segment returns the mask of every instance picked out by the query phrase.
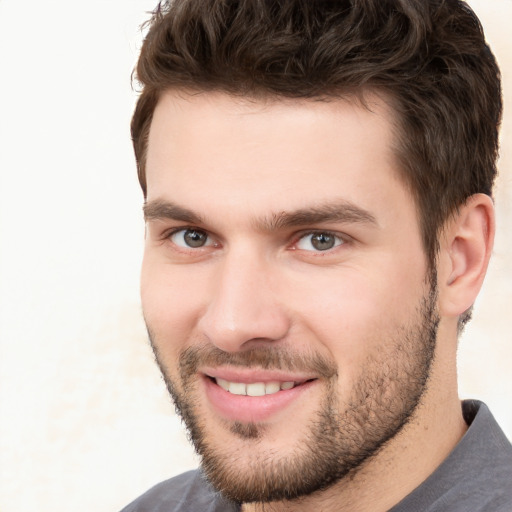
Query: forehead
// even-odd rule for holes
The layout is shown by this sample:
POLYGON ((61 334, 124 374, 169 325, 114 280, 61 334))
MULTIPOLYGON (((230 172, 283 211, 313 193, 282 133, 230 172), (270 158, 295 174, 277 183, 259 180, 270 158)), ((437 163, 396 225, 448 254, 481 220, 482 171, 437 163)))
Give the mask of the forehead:
POLYGON ((377 96, 368 97, 364 107, 355 98, 324 101, 287 99, 268 99, 250 100, 237 98, 221 93, 187 94, 183 92, 165 92, 155 110, 149 136, 147 162, 148 200, 168 199, 188 207, 199 208, 207 215, 209 207, 265 215, 314 203, 332 202, 341 199, 365 208, 408 196, 398 177, 396 160, 393 151, 394 134, 392 113, 386 103, 377 96))

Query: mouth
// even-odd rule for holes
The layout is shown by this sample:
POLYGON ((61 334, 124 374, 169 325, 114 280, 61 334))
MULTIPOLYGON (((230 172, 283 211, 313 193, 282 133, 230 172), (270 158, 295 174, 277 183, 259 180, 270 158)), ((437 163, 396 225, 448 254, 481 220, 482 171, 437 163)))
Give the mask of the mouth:
POLYGON ((241 382, 231 381, 221 378, 210 377, 216 384, 226 391, 232 394, 237 395, 255 397, 259 397, 267 395, 272 395, 282 391, 289 390, 315 379, 311 379, 302 381, 280 381, 258 382, 247 383, 241 382))
POLYGON ((319 383, 319 378, 303 375, 293 375, 282 372, 230 370, 223 369, 203 372, 203 379, 205 395, 213 413, 227 420, 243 422, 266 422, 276 420, 291 407, 297 407, 302 401, 319 383))

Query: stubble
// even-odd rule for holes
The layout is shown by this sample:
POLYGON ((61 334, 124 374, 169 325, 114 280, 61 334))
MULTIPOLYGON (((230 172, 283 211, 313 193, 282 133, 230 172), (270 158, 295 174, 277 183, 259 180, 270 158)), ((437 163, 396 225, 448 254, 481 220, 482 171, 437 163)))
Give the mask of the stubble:
POLYGON ((382 340, 382 350, 368 356, 347 401, 343 405, 337 391, 338 369, 334 363, 317 354, 299 355, 280 348, 260 348, 238 353, 226 353, 212 346, 192 347, 183 351, 179 358, 179 376, 172 378, 157 348, 158 344, 148 329, 155 356, 178 413, 182 416, 193 444, 201 458, 203 471, 212 485, 226 497, 239 503, 293 500, 325 489, 353 474, 367 461, 374 457, 385 444, 399 433, 413 415, 425 392, 435 351, 438 324, 436 287, 432 284, 430 292, 420 301, 414 321, 405 326, 399 326, 393 334, 382 340), (216 445, 213 439, 216 433, 208 431, 202 420, 197 397, 197 369, 201 366, 223 365, 227 365, 296 371, 304 370, 317 375, 325 381, 325 392, 316 412, 304 430, 305 434, 295 445, 292 453, 282 454, 265 448, 266 425, 235 422, 227 426, 233 436, 244 442, 246 448, 237 451, 216 445))

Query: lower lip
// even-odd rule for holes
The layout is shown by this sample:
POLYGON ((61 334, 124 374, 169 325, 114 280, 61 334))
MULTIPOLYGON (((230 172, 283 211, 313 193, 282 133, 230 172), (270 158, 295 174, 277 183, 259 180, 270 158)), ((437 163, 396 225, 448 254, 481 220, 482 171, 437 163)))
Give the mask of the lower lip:
POLYGON ((300 398, 312 388, 317 381, 309 381, 288 390, 282 390, 273 394, 256 397, 233 394, 225 390, 218 385, 210 378, 205 376, 203 380, 205 385, 206 395, 210 403, 216 412, 226 419, 246 423, 253 423, 269 421, 281 411, 300 398))

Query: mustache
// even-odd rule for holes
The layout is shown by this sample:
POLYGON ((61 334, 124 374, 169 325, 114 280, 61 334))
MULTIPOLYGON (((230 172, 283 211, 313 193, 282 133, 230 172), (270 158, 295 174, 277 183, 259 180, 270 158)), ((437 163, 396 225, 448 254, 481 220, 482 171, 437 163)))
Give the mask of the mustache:
POLYGON ((179 357, 179 367, 182 378, 186 379, 197 373, 198 369, 203 366, 213 367, 224 366, 231 366, 249 368, 261 368, 267 370, 282 370, 296 372, 312 373, 317 376, 329 379, 337 376, 337 367, 332 361, 318 354, 297 354, 284 347, 258 347, 238 352, 226 352, 212 345, 190 347, 182 351, 179 357))

